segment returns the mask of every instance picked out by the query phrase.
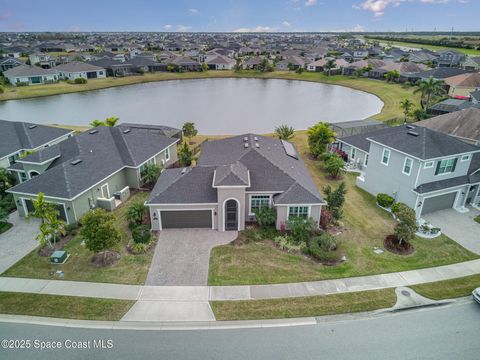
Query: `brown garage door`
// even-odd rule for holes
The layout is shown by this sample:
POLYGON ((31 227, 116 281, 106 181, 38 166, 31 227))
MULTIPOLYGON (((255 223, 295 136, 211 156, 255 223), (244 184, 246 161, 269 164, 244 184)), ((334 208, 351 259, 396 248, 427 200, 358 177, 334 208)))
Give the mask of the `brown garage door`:
POLYGON ((161 219, 162 229, 177 228, 212 228, 212 214, 211 210, 189 210, 187 211, 161 211, 161 219))
POLYGON ((447 194, 438 196, 425 199, 422 210, 422 215, 436 211, 451 208, 453 207, 457 192, 447 194))

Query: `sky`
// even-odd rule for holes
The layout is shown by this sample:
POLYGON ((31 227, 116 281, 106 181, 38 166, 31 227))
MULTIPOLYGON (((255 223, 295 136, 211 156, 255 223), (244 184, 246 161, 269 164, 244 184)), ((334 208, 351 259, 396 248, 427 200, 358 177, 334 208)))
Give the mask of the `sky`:
POLYGON ((310 31, 435 31, 450 31, 453 27, 455 31, 480 31, 480 0, 222 0, 204 0, 198 1, 184 0, 33 0, 0 0, 0 31, 140 31, 245 32, 265 32, 278 31, 287 32, 310 31))

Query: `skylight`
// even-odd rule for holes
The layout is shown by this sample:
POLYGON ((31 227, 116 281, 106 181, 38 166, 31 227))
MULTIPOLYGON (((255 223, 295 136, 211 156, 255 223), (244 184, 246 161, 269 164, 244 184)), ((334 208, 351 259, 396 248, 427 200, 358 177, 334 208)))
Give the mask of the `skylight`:
POLYGON ((281 141, 283 146, 286 154, 291 157, 298 160, 298 154, 294 146, 289 142, 282 140, 281 141))

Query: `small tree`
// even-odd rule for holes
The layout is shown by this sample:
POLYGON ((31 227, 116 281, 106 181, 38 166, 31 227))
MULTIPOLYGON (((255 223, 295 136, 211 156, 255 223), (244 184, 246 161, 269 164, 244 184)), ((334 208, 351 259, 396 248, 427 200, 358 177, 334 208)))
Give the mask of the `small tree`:
POLYGON ((114 215, 101 208, 97 208, 89 211, 81 220, 82 226, 80 232, 85 241, 86 248, 95 253, 103 252, 103 262, 105 265, 107 250, 111 249, 118 244, 121 238, 120 232, 118 230, 115 225, 115 219, 114 215))
POLYGON ((4 168, 0 168, 0 196, 3 196, 5 193, 5 191, 14 185, 16 180, 15 177, 4 168))
POLYGON ((180 148, 178 154, 179 158, 179 162, 181 166, 185 166, 187 167, 191 165, 193 160, 193 154, 189 146, 185 141, 180 148))
POLYGON ((9 218, 9 213, 6 208, 0 207, 0 224, 5 223, 7 223, 9 218))
POLYGON ((99 120, 96 119, 94 120, 90 123, 91 126, 95 128, 96 127, 103 126, 105 125, 104 122, 103 122, 99 120))
POLYGON ((415 211, 408 207, 404 206, 400 208, 396 213, 399 223, 395 226, 394 233, 397 239, 399 244, 406 242, 408 243, 415 238, 415 235, 418 229, 416 221, 415 211))
POLYGON ((413 118, 414 116, 415 121, 420 121, 428 118, 428 114, 427 113, 424 109, 420 108, 417 109, 415 109, 412 113, 413 118))
POLYGON ((308 130, 308 142, 311 154, 312 153, 316 158, 322 154, 327 151, 327 146, 334 141, 335 133, 331 129, 329 123, 320 122, 311 127, 308 130))
POLYGON ((336 67, 336 63, 335 60, 331 59, 329 59, 324 66, 325 69, 327 69, 327 75, 330 76, 331 74, 331 70, 335 68, 336 67))
POLYGON ((326 208, 330 217, 330 221, 334 223, 338 223, 338 222, 343 216, 343 208, 345 201, 346 190, 346 186, 345 182, 341 182, 337 189, 333 191, 329 184, 323 190, 327 204, 326 208))
POLYGON ((384 75, 387 82, 396 82, 399 80, 400 76, 400 75, 399 71, 395 70, 391 71, 390 71, 384 75))
POLYGON ((130 224, 139 225, 143 223, 148 210, 147 206, 144 203, 140 202, 135 202, 131 205, 130 205, 126 212, 125 217, 126 219, 130 224))
POLYGON ((146 165, 145 165, 141 173, 141 177, 145 183, 145 184, 153 186, 155 184, 159 177, 161 173, 162 168, 160 165, 156 164, 148 164, 146 165))
POLYGON ((276 136, 280 139, 283 140, 287 140, 291 139, 294 135, 295 130, 294 129, 294 128, 287 125, 281 125, 277 127, 276 126, 274 131, 276 136))
POLYGON ((340 178, 344 170, 344 166, 345 164, 343 160, 339 155, 335 153, 328 157, 326 161, 325 162, 325 169, 332 178, 340 178))
POLYGON ((114 127, 117 123, 119 121, 119 117, 111 116, 113 117, 106 118, 105 121, 105 125, 107 126, 114 127))
POLYGON ((277 216, 276 217, 276 212, 274 208, 266 207, 262 207, 254 211, 255 215, 257 221, 260 226, 265 227, 271 226, 275 224, 277 216))
POLYGON ((409 99, 405 99, 400 102, 400 106, 403 111, 405 118, 404 118, 406 123, 408 121, 408 117, 410 114, 413 104, 409 99))
POLYGON ((60 213, 54 204, 46 201, 43 193, 39 193, 36 200, 32 201, 35 210, 28 215, 36 218, 41 219, 40 232, 36 237, 42 247, 47 243, 49 247, 53 249, 58 233, 65 235, 66 231, 66 223, 59 218, 60 213))
POLYGON ((196 128, 194 123, 192 122, 185 122, 182 128, 183 135, 187 137, 189 140, 190 143, 191 141, 191 139, 198 134, 198 130, 196 128))
POLYGON ((295 216, 289 218, 287 225, 291 233, 291 236, 294 242, 298 244, 301 243, 307 243, 311 233, 317 228, 315 221, 311 218, 306 220, 301 217, 295 216))
POLYGON ((208 71, 209 69, 209 68, 208 64, 204 63, 201 65, 202 72, 203 71, 208 71))

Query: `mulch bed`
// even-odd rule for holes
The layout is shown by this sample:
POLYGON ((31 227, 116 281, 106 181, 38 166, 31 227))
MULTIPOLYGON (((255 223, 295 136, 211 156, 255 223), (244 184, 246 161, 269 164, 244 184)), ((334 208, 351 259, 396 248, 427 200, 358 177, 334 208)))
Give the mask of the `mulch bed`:
POLYGON ((72 239, 72 235, 68 235, 64 237, 63 237, 55 243, 53 249, 51 248, 47 245, 42 248, 38 250, 38 255, 42 257, 50 257, 53 253, 54 252, 58 250, 62 250, 67 243, 72 239))
POLYGON ((113 265, 120 260, 121 256, 118 252, 110 251, 106 251, 106 257, 104 261, 104 252, 95 255, 92 259, 92 264, 97 267, 102 267, 109 266, 113 265))
POLYGON ((397 238, 395 235, 389 235, 385 238, 384 243, 384 248, 391 252, 398 255, 407 255, 412 254, 415 250, 415 248, 409 243, 404 241, 400 245, 397 238))

